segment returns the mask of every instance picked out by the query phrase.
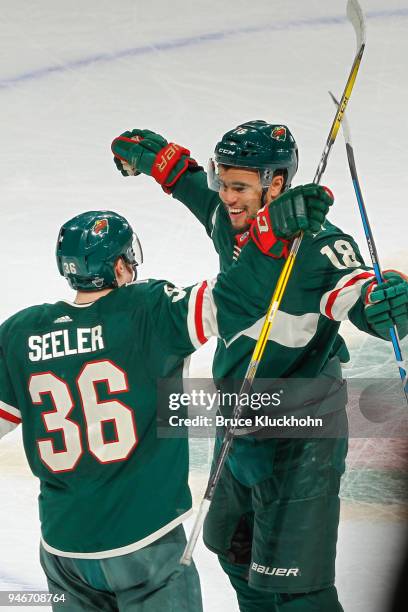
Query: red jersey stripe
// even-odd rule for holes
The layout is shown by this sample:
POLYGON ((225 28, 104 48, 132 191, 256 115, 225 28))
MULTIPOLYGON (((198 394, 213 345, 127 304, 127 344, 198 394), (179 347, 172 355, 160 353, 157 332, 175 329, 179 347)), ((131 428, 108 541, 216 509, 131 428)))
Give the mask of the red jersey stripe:
POLYGON ((20 418, 9 413, 4 411, 5 410, 0 409, 0 418, 3 418, 8 421, 13 423, 18 424, 22 422, 22 421, 20 418))
POLYGON ((334 317, 332 311, 333 306, 340 292, 344 289, 353 285, 361 279, 372 278, 373 274, 370 272, 363 272, 360 274, 355 276, 344 284, 344 285, 331 293, 328 299, 325 309, 325 313, 327 317, 334 320, 334 317))
POLYGON ((206 337, 204 333, 203 318, 203 307, 204 293, 207 287, 207 281, 204 281, 198 291, 197 294, 195 306, 195 324, 197 337, 200 343, 202 344, 206 343, 208 339, 206 337))

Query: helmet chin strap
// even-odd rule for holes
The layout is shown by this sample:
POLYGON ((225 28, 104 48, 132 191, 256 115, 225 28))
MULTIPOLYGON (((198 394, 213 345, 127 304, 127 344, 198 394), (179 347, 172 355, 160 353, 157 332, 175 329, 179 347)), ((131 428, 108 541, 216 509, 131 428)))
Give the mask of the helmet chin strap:
POLYGON ((268 190, 268 188, 263 187, 262 190, 261 203, 263 208, 267 203, 266 198, 266 197, 268 190))
POLYGON ((137 277, 137 265, 136 263, 132 265, 131 265, 133 273, 132 279, 132 283, 136 281, 137 277))
MULTIPOLYGON (((134 283, 137 278, 137 269, 138 265, 136 262, 130 263, 132 262, 128 261, 126 257, 122 255, 121 258, 123 262, 129 271, 129 267, 132 271, 132 280, 125 284, 127 284, 134 283)), ((116 280, 112 285, 112 287, 118 287, 118 284, 116 280)))
MULTIPOLYGON (((262 206, 265 206, 267 204, 267 200, 266 198, 269 187, 262 187, 262 191, 261 200, 262 206)), ((281 192, 275 197, 278 197, 290 188, 290 185, 289 185, 285 182, 283 185, 281 192)))

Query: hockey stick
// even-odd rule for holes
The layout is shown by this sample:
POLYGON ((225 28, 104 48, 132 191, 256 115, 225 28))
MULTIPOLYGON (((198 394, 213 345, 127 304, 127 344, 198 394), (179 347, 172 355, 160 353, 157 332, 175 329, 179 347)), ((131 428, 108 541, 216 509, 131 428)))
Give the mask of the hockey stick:
MULTIPOLYGON (((242 385, 238 396, 238 400, 232 415, 232 425, 227 428, 215 466, 210 478, 186 547, 180 561, 184 566, 191 563, 192 555, 210 505, 235 433, 236 423, 242 412, 240 398, 250 391, 257 369, 262 358, 271 329, 285 291, 303 236, 302 231, 293 241, 290 252, 279 277, 265 319, 264 323, 255 347, 242 385)), ((330 130, 313 182, 318 184, 326 167, 328 157, 335 140, 357 76, 365 46, 365 19, 358 0, 348 0, 347 7, 347 16, 355 31, 357 42, 357 51, 341 100, 340 107, 337 111, 330 130)))
MULTIPOLYGON (((350 127, 345 113, 343 116, 342 127, 346 148, 349 167, 361 217, 369 251, 377 282, 382 283, 384 279, 372 230, 369 221, 363 197, 357 172, 351 136, 350 127)), ((403 385, 403 390, 408 404, 408 377, 407 368, 404 362, 401 349, 397 330, 395 324, 390 330, 390 335, 398 368, 403 385)), ((332 92, 328 91, 337 109, 339 104, 332 92)))

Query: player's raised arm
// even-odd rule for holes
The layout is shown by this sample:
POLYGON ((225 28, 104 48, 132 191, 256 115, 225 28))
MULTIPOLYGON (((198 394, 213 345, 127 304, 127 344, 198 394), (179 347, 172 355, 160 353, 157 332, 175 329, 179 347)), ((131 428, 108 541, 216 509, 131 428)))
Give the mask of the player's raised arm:
POLYGON ((205 227, 209 235, 212 229, 212 217, 219 202, 218 196, 207 187, 207 176, 204 171, 190 155, 189 150, 173 142, 169 142, 162 136, 150 130, 144 129, 136 129, 125 132, 113 140, 112 149, 115 164, 123 176, 135 176, 141 174, 152 176, 162 187, 165 193, 170 194, 185 205, 205 227))

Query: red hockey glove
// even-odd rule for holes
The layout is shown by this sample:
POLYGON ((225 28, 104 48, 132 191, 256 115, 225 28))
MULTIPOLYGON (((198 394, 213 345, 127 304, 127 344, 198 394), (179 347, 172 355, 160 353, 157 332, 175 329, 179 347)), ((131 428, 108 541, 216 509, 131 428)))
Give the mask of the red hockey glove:
POLYGON ((126 132, 112 141, 112 151, 115 157, 115 162, 119 170, 125 175, 141 173, 152 176, 162 187, 166 193, 170 193, 171 189, 186 170, 191 167, 197 167, 197 162, 190 157, 190 151, 174 143, 169 143, 161 136, 149 130, 136 130, 126 132))

